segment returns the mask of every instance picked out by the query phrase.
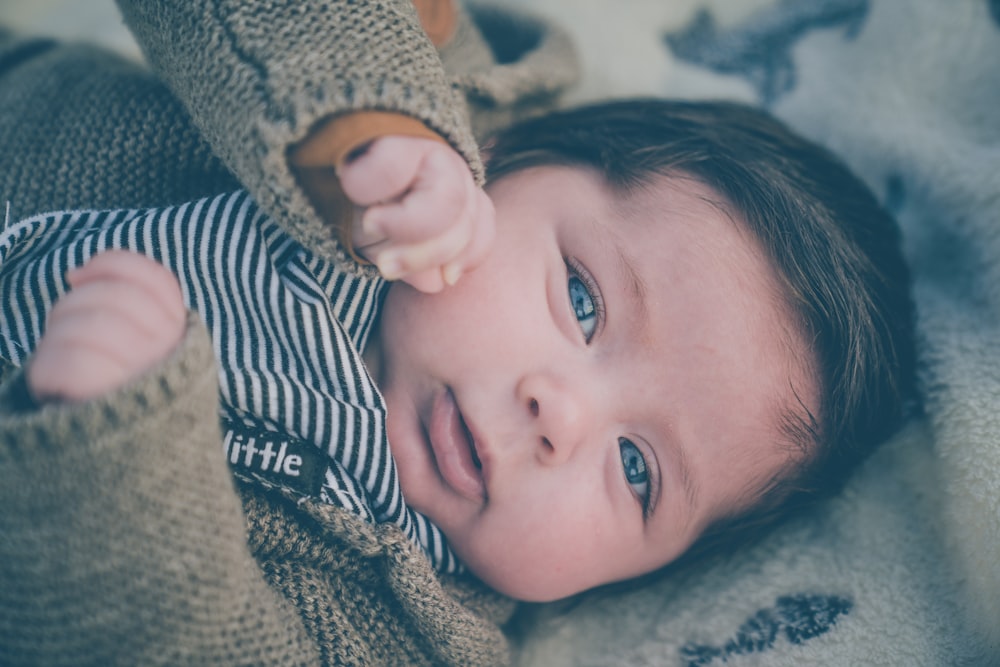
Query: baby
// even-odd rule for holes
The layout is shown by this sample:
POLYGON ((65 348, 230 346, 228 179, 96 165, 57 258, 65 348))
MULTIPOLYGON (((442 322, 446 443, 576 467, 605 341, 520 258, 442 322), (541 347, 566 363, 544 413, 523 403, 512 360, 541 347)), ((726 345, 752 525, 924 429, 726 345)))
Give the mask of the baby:
POLYGON ((189 308, 197 310, 212 333, 227 414, 227 456, 239 473, 282 486, 327 444, 330 467, 320 463, 314 490, 376 522, 395 521, 445 570, 456 568, 453 557, 496 590, 523 600, 550 600, 642 575, 749 533, 809 498, 834 491, 855 464, 900 423, 910 389, 913 360, 908 282, 895 226, 860 182, 832 157, 757 111, 730 104, 631 100, 584 107, 529 120, 502 132, 488 145, 486 194, 476 188, 465 162, 442 141, 400 136, 381 137, 339 169, 340 184, 358 212, 347 224, 353 250, 393 283, 351 268, 337 273, 297 247, 244 196, 236 195, 162 211, 81 214, 14 225, 1 238, 4 274, 30 263, 55 286, 34 304, 11 296, 5 288, 4 357, 37 345, 27 367, 26 384, 34 402, 83 401, 104 395, 157 366, 181 341, 189 308), (280 288, 324 307, 340 335, 289 309, 284 324, 255 316, 251 303, 277 302, 280 288), (311 392, 333 395, 365 414, 337 430, 311 392), (284 440, 321 441, 280 455, 274 447, 262 466, 265 434, 285 428, 284 440), (296 367, 302 384, 268 379, 267 366, 296 367), (52 307, 37 341, 20 325, 52 307), (260 251, 274 270, 247 271, 260 251), (330 349, 317 363, 340 363, 337 369, 311 365, 316 348, 330 349), (228 305, 217 298, 227 291, 251 291, 228 305), (301 349, 275 347, 302 334, 301 349), (68 267, 69 292, 58 276, 68 267), (251 434, 240 424, 258 417, 251 434), (259 359, 251 374, 244 361, 259 359))

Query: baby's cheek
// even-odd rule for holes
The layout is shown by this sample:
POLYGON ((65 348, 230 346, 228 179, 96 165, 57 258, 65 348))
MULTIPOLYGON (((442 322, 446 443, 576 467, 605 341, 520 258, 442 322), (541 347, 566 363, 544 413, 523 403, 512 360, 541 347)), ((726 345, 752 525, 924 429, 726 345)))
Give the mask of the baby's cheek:
POLYGON ((513 598, 526 601, 543 602, 563 598, 608 582, 604 579, 607 561, 611 558, 601 546, 595 543, 593 527, 580 520, 583 515, 561 520, 558 512, 545 513, 544 508, 532 508, 521 520, 499 521, 492 525, 484 524, 461 548, 459 555, 472 572, 493 588, 513 598))

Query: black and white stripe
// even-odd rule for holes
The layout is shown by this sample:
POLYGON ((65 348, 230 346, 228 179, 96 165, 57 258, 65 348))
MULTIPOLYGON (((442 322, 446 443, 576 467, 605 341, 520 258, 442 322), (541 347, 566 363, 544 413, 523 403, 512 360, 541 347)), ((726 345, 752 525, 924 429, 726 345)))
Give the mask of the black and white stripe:
POLYGON ((0 236, 0 355, 20 366, 43 334, 46 313, 68 287, 63 275, 105 249, 118 248, 144 253, 170 269, 179 279, 185 304, 198 312, 210 331, 219 368, 220 390, 224 410, 319 448, 330 459, 318 499, 348 508, 367 520, 395 523, 426 551, 438 570, 454 571, 460 568, 438 528, 404 504, 385 431, 385 406, 360 357, 386 287, 385 281, 359 277, 307 252, 259 209, 243 191, 163 209, 71 212, 40 215, 8 227, 0 236))

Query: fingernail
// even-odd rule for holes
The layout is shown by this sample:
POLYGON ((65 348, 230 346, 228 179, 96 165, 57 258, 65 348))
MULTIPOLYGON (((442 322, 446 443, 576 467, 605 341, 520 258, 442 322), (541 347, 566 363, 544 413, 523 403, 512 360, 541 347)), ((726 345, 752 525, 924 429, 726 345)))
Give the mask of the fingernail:
POLYGON ((377 237, 382 233, 376 216, 372 215, 372 209, 368 208, 362 215, 361 221, 363 233, 369 237, 377 237))
POLYGON ((394 280, 402 276, 402 264, 401 259, 398 253, 387 253, 381 257, 377 263, 380 272, 385 279, 390 280, 394 280))
POLYGON ((462 274, 462 268, 460 264, 456 263, 451 263, 446 265, 442 269, 442 278, 445 283, 450 286, 454 286, 458 281, 462 274))

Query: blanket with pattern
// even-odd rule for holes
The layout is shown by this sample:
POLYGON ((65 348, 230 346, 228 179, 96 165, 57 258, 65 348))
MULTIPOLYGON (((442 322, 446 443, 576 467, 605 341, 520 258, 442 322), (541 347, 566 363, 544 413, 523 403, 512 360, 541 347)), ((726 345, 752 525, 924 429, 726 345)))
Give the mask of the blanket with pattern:
POLYGON ((624 594, 587 596, 571 605, 543 605, 521 614, 519 626, 522 665, 705 665, 1000 665, 1000 1, 988 0, 696 0, 687 2, 571 0, 524 0, 575 30, 587 67, 583 98, 638 93, 680 97, 725 97, 761 104, 804 134, 833 148, 863 177, 900 221, 913 270, 925 411, 869 459, 841 496, 733 557, 711 561, 692 572, 624 594))

